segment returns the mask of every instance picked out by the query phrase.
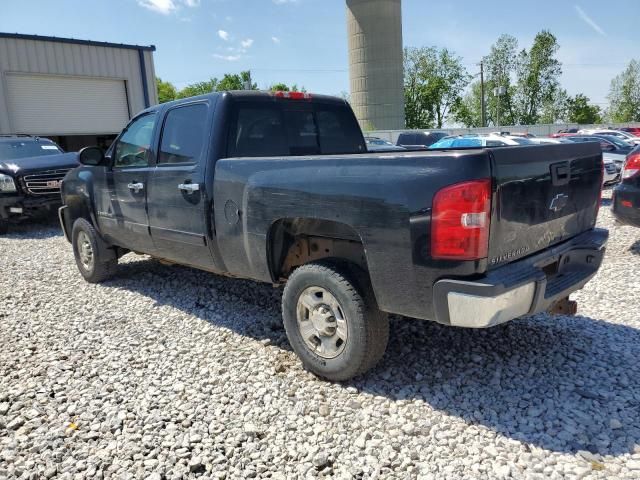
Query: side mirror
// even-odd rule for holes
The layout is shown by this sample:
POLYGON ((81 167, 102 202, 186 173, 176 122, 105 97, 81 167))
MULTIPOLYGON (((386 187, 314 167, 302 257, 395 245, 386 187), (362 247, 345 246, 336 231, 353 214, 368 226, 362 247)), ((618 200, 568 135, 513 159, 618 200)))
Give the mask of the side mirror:
POLYGON ((96 146, 92 146, 90 147, 86 147, 80 150, 78 155, 78 159, 81 164, 91 166, 98 166, 103 164, 105 160, 104 154, 101 148, 96 146))

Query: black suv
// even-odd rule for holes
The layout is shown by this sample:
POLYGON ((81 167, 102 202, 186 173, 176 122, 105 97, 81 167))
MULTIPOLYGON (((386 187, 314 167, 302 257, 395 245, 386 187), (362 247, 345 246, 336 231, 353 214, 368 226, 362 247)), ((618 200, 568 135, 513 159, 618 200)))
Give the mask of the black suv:
POLYGON ((78 165, 76 153, 64 153, 62 149, 49 139, 22 135, 1 135, 0 140, 0 234, 6 233, 10 222, 32 217, 45 215, 57 209, 61 203, 60 188, 61 182, 66 173, 78 165))

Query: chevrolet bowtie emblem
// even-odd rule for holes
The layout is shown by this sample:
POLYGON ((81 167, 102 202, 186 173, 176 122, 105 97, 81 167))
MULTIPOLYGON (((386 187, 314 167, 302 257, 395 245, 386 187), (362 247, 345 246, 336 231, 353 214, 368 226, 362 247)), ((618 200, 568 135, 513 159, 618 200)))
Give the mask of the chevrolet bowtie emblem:
POLYGON ((549 209, 553 211, 554 212, 558 212, 564 208, 567 204, 569 196, 565 194, 560 194, 556 195, 552 200, 550 204, 549 209))

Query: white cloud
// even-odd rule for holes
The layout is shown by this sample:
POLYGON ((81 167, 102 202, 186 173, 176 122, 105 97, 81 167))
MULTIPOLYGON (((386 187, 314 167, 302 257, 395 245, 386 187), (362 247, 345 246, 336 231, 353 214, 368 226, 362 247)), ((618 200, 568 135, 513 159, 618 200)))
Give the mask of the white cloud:
POLYGON ((585 22, 588 25, 595 31, 602 36, 606 36, 606 33, 579 5, 573 5, 578 14, 579 18, 585 22))
POLYGON ((171 13, 177 9, 177 6, 174 0, 138 0, 138 4, 143 7, 161 14, 167 15, 171 13))
POLYGON ((222 60, 229 61, 236 61, 240 59, 241 57, 241 55, 229 55, 213 54, 214 57, 222 60))
POLYGON ((168 15, 177 11, 182 7, 193 8, 200 6, 200 0, 137 0, 139 5, 157 13, 168 15))
POLYGON ((241 41, 241 46, 246 49, 251 47, 254 41, 253 39, 249 38, 246 39, 241 41))
POLYGON ((223 30, 218 30, 217 34, 222 40, 227 41, 229 40, 229 34, 227 31, 223 30))
POLYGON ((273 42, 273 43, 277 44, 281 43, 281 41, 278 37, 274 36, 272 36, 271 39, 273 42))

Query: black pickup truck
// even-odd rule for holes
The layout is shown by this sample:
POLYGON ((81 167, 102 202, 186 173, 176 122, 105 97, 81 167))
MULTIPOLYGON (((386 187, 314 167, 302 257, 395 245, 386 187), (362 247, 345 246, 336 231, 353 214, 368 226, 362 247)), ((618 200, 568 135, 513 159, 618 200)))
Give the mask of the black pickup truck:
POLYGON ((26 135, 0 135, 0 234, 6 233, 10 223, 27 218, 41 216, 57 210, 61 204, 60 189, 61 181, 68 171, 78 166, 76 153, 65 153, 55 143, 48 139, 26 135))
POLYGON ((282 308, 285 327, 291 345, 308 370, 331 380, 347 379, 372 367, 384 354, 388 337, 388 312, 459 327, 488 327, 549 309, 580 288, 597 272, 602 260, 608 231, 594 228, 600 201, 602 157, 598 144, 581 144, 366 153, 365 141, 349 105, 341 99, 302 93, 224 92, 185 99, 149 108, 134 118, 104 155, 100 149, 88 148, 79 153, 82 165, 64 178, 62 192, 61 224, 72 246, 80 273, 90 282, 99 282, 114 274, 119 256, 131 251, 213 272, 284 286, 282 308))

